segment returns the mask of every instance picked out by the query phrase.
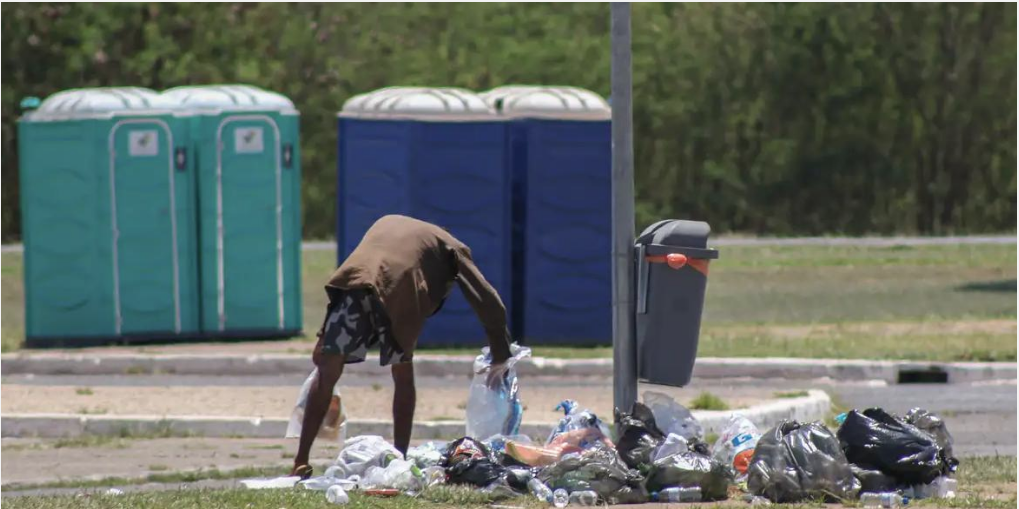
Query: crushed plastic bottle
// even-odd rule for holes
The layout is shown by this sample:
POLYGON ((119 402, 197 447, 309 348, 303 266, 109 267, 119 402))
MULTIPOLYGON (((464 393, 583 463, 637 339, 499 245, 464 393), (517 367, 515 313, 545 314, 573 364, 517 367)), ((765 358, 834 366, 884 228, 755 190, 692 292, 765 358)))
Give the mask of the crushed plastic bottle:
POLYGON ((553 505, 557 508, 563 508, 569 506, 569 496, 568 492, 564 489, 560 488, 561 489, 556 489, 553 493, 553 505))
POLYGON ((932 482, 928 484, 919 484, 911 487, 904 493, 908 494, 911 492, 912 496, 917 499, 934 498, 954 498, 957 487, 957 480, 946 476, 940 476, 932 482))
POLYGON ((585 490, 581 491, 576 491, 569 494, 569 505, 584 506, 596 506, 598 503, 598 496, 596 492, 591 490, 585 490))
POLYGON ((898 493, 894 492, 885 492, 881 493, 864 493, 860 495, 860 504, 866 508, 877 508, 890 509, 902 507, 908 503, 908 500, 898 493))
POLYGON ((657 492, 652 493, 652 501, 671 503, 669 502, 700 502, 702 499, 702 493, 700 487, 670 487, 657 492))
POLYGON ((116 488, 109 488, 104 494, 114 496, 123 495, 124 491, 120 489, 116 488))
POLYGON ((422 472, 424 479, 424 486, 428 488, 446 483, 446 476, 445 471, 442 467, 436 466, 432 466, 423 470, 422 472))
POLYGON ((532 495, 545 502, 552 503, 553 501, 553 493, 550 488, 537 478, 532 478, 527 482, 527 486, 532 495))
POLYGON ((348 495, 344 489, 339 485, 331 485, 326 492, 326 499, 330 504, 339 505, 343 505, 349 503, 350 500, 348 495))

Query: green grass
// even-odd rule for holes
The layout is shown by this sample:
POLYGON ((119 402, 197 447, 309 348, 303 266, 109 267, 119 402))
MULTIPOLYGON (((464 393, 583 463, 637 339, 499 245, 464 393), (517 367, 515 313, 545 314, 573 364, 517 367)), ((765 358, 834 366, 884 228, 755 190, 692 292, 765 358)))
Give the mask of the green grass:
POLYGON ((701 392, 698 396, 693 399, 687 407, 693 410, 728 410, 730 407, 726 402, 716 395, 709 392, 701 392))
POLYGON ((89 395, 93 395, 94 393, 92 389, 88 387, 80 387, 75 390, 76 395, 81 395, 85 396, 89 395))
POLYGON ((805 397, 809 395, 809 391, 790 391, 788 392, 776 392, 772 395, 776 398, 789 399, 794 398, 805 397))
MULTIPOLYGON (((132 493, 119 496, 91 495, 81 497, 72 495, 4 498, 10 508, 63 508, 74 509, 136 507, 209 509, 222 507, 277 508, 299 509, 326 507, 323 493, 300 489, 286 490, 203 489, 199 490, 174 490, 158 492, 132 493)), ((958 473, 960 496, 956 499, 914 501, 913 504, 926 507, 998 509, 1016 507, 1016 456, 965 458, 958 473)), ((468 488, 443 486, 425 491, 420 497, 374 498, 355 492, 351 494, 351 508, 404 509, 450 507, 486 507, 497 501, 490 496, 468 488)), ((100 488, 152 482, 169 483, 188 483, 206 479, 237 479, 280 475, 280 467, 252 467, 226 472, 211 470, 183 473, 172 472, 152 474, 143 479, 110 478, 92 481, 63 481, 41 485, 4 486, 3 490, 70 487, 83 488, 100 488)), ((543 507, 532 497, 518 497, 497 503, 528 509, 543 507)), ((818 503, 817 504, 775 505, 776 509, 787 507, 794 508, 819 507, 818 503)), ((729 500, 725 506, 746 505, 736 500, 729 500)), ((711 507, 706 503, 697 507, 711 507)))
POLYGON ((985 456, 962 459, 958 474, 958 481, 962 484, 995 483, 1017 483, 1017 458, 1013 456, 985 456))
MULTIPOLYGON (((910 246, 906 247, 801 246, 791 247, 734 246, 721 248, 721 259, 712 262, 698 354, 702 356, 745 357, 772 356, 930 360, 967 360, 1016 361, 1016 245, 910 246), (857 324, 922 324, 962 323, 949 333, 936 326, 915 330, 875 332, 858 328, 857 324), (965 327, 988 320, 1012 320, 1012 329, 965 327), (787 330, 787 326, 807 328, 828 323, 828 329, 805 333, 787 330)), ((24 335, 22 256, 16 253, 2 254, 2 323, 0 345, 5 352, 19 349, 24 335)), ((322 285, 335 266, 335 254, 327 251, 304 252, 302 270, 305 333, 310 342, 321 323, 327 300, 322 285)), ((536 356, 572 358, 610 358, 610 347, 538 347, 533 350, 536 356)), ((429 353, 476 355, 480 345, 463 348, 423 350, 429 353)))
MULTIPOLYGON (((324 493, 300 489, 296 490, 247 490, 243 489, 211 490, 206 489, 165 492, 132 493, 118 496, 96 495, 85 497, 66 496, 5 498, 3 502, 13 508, 68 508, 78 509, 120 507, 207 509, 231 507, 304 509, 328 507, 324 493)), ((351 508, 404 509, 448 507, 487 507, 497 500, 489 496, 470 489, 458 487, 441 487, 426 491, 419 498, 404 496, 389 498, 381 498, 364 495, 356 492, 350 493, 351 503, 345 507, 351 508)), ((518 497, 505 502, 522 509, 543 507, 532 497, 518 497)))

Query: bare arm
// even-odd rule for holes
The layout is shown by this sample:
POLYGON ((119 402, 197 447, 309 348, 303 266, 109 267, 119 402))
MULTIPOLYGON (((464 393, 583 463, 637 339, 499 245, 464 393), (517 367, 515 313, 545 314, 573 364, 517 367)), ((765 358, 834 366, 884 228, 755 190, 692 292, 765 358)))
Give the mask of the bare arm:
POLYGON ((458 269, 457 281, 465 297, 472 307, 484 327, 491 351, 493 364, 500 364, 509 359, 511 338, 508 330, 505 306, 494 288, 486 280, 472 260, 470 250, 465 247, 455 251, 458 269))

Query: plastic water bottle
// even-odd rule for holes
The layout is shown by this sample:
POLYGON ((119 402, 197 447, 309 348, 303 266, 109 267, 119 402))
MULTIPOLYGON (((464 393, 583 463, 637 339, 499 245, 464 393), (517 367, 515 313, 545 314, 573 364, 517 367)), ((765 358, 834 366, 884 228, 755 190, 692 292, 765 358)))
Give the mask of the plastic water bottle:
POLYGON ((863 507, 870 508, 885 508, 883 509, 899 508, 905 504, 903 496, 894 492, 884 492, 880 493, 864 493, 860 495, 860 502, 863 507))
POLYGON ((656 493, 652 493, 652 500, 662 502, 700 502, 702 499, 702 493, 700 487, 671 487, 656 493))
POLYGON ((598 503, 598 496, 596 492, 591 490, 585 490, 581 491, 575 491, 569 495, 569 505, 586 506, 596 506, 598 503))
POLYGON ((535 497, 542 501, 549 503, 553 503, 553 493, 550 488, 537 478, 531 478, 527 483, 528 489, 535 497))
POLYGON ((326 499, 330 504, 339 505, 343 505, 349 503, 349 496, 340 485, 331 485, 326 492, 326 499))
POLYGON ((557 489, 553 492, 553 505, 558 508, 563 508, 569 506, 569 495, 567 491, 561 488, 557 489))

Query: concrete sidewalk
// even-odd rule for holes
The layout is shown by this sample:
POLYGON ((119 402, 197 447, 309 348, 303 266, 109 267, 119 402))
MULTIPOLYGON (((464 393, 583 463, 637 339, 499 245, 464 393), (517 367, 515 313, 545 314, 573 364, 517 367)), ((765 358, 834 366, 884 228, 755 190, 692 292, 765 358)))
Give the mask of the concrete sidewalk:
MULTIPOLYGON (((309 353, 249 353, 260 343, 244 343, 243 353, 225 353, 221 344, 195 346, 194 350, 173 349, 184 353, 138 353, 138 349, 35 352, 21 352, 3 355, 0 359, 3 374, 77 375, 164 374, 191 375, 229 375, 306 374, 313 369, 309 353)), ((692 376, 703 379, 728 378, 866 380, 879 380, 890 383, 923 381, 937 383, 970 383, 980 381, 1017 379, 1017 364, 1013 362, 942 362, 848 359, 747 358, 718 358, 702 357, 697 360, 692 376)), ((608 358, 584 359, 537 358, 521 361, 517 368, 520 375, 612 377, 612 360, 608 358)), ((469 376, 472 370, 473 356, 419 354, 415 358, 415 371, 420 376, 469 376)), ((389 369, 380 367, 372 355, 367 361, 352 368, 366 375, 389 377, 389 369)), ((292 342, 296 347, 311 349, 307 342, 292 342)))

